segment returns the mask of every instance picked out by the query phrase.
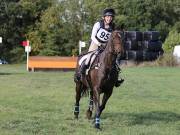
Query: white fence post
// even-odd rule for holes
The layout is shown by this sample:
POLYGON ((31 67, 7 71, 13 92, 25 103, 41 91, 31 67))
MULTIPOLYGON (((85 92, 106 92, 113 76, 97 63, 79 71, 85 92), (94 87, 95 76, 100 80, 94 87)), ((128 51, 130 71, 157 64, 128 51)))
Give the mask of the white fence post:
POLYGON ((29 67, 28 69, 29 65, 29 54, 31 51, 31 46, 29 44, 29 40, 27 40, 27 43, 25 47, 25 51, 27 55, 27 62, 26 67, 27 71, 29 71, 29 67))
POLYGON ((86 46, 85 42, 81 41, 79 41, 79 54, 81 54, 81 48, 86 46))

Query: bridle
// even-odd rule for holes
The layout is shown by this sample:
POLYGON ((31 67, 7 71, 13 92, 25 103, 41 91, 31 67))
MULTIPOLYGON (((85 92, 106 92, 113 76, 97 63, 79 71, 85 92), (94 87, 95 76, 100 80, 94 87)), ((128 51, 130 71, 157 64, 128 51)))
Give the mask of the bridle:
POLYGON ((111 47, 112 45, 113 51, 110 53, 113 53, 115 55, 119 55, 121 52, 120 46, 123 44, 122 38, 122 34, 121 36, 120 31, 115 31, 111 34, 113 34, 112 37, 112 42, 111 47), (117 35, 119 39, 117 41, 117 35), (116 46, 119 46, 119 48, 116 48, 116 46), (115 34, 115 35, 114 36, 114 34, 115 34), (119 49, 119 50, 118 51, 118 49, 119 49))

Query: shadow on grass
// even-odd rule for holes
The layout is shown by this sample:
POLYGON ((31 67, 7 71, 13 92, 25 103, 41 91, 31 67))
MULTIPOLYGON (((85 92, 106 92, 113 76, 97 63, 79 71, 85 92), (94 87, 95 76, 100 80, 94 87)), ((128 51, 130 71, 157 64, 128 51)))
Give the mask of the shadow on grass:
POLYGON ((109 118, 113 120, 111 121, 116 121, 117 119, 123 123, 124 121, 127 122, 128 125, 150 125, 160 122, 166 123, 171 122, 175 122, 180 121, 180 114, 174 113, 175 112, 171 112, 165 111, 167 112, 156 111, 152 111, 154 112, 135 113, 106 113, 102 114, 102 119, 109 119, 109 118))
POLYGON ((4 73, 0 72, 0 75, 19 75, 24 73, 4 73))
POLYGON ((11 75, 13 73, 0 73, 0 75, 11 75))

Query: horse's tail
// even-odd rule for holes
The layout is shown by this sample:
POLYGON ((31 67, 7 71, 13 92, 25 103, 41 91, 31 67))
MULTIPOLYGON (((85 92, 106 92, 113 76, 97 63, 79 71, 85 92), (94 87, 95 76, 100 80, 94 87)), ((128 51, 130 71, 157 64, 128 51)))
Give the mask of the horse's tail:
POLYGON ((79 61, 80 57, 78 55, 78 58, 76 62, 76 66, 74 76, 74 82, 77 83, 81 80, 77 79, 78 77, 79 72, 78 74, 79 70, 79 61))

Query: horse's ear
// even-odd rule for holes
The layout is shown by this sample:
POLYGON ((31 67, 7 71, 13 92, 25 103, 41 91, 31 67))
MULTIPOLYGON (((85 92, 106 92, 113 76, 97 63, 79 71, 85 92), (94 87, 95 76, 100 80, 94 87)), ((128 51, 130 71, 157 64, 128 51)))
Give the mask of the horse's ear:
POLYGON ((124 32, 125 30, 125 25, 123 24, 116 26, 115 30, 116 30, 124 32))
POLYGON ((121 31, 117 30, 116 29, 118 37, 122 39, 121 40, 125 41, 124 40, 125 36, 125 31, 121 31))
POLYGON ((121 31, 118 31, 117 34, 120 39, 121 37, 121 31))

